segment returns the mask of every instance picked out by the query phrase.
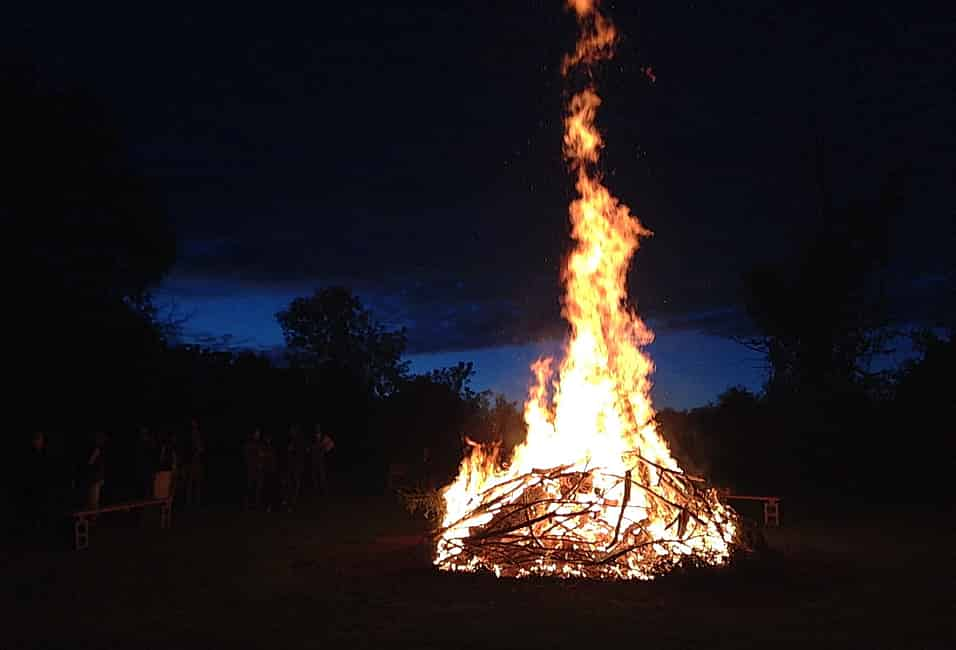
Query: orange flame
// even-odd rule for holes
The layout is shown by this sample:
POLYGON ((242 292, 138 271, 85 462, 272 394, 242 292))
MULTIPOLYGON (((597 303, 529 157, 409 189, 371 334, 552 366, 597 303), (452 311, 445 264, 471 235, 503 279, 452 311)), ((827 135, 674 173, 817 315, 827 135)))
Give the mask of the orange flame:
MULTIPOLYGON (((563 312, 572 334, 555 376, 553 358, 541 359, 531 367, 536 379, 525 405, 526 441, 516 447, 507 467, 500 463, 498 448, 474 447, 463 462, 457 479, 444 489, 445 514, 434 560, 439 567, 456 570, 489 569, 500 574, 503 566, 491 559, 463 554, 463 542, 495 516, 481 505, 492 500, 519 499, 512 486, 523 476, 545 468, 560 467, 591 474, 594 488, 573 497, 589 518, 555 547, 576 549, 584 542, 617 543, 625 514, 632 535, 642 535, 654 558, 695 554, 715 564, 727 560, 735 530, 735 517, 711 492, 704 492, 706 515, 697 512, 688 525, 684 511, 692 508, 685 490, 693 492, 657 429, 649 395, 653 362, 641 349, 653 340, 653 334, 627 304, 626 274, 641 237, 651 234, 602 183, 594 170, 604 142, 594 123, 601 100, 591 82, 570 99, 565 119, 564 152, 575 178, 578 197, 569 207, 574 245, 563 272, 563 312), (630 490, 631 472, 649 485, 658 485, 660 492, 630 490), (673 525, 674 512, 684 523, 677 532, 673 525), (678 478, 662 482, 665 473, 678 478)), ((564 58, 562 70, 565 75, 579 65, 589 66, 612 55, 617 34, 611 22, 596 9, 597 0, 568 0, 582 30, 574 52, 564 58)), ((648 555, 635 553, 597 570, 597 576, 650 578, 648 555)), ((542 558, 516 574, 595 575, 595 571, 542 558)), ((559 490, 544 479, 534 489, 559 490)))

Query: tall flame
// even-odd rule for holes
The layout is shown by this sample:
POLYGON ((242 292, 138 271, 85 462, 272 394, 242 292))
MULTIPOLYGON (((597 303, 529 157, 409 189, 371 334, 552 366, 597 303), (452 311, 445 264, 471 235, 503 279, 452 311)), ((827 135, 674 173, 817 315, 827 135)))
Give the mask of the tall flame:
MULTIPOLYGON (((522 492, 513 488, 526 476, 543 476, 540 468, 561 468, 564 478, 570 472, 587 473, 589 489, 576 488, 570 502, 555 505, 551 515, 575 517, 574 529, 547 527, 547 535, 535 529, 536 516, 526 528, 527 543, 548 546, 542 540, 551 538, 554 553, 526 563, 514 574, 594 575, 616 577, 650 577, 652 567, 646 552, 628 552, 613 561, 599 561, 597 569, 555 559, 562 548, 572 555, 590 542, 617 545, 625 518, 636 549, 652 548, 650 560, 696 554, 715 564, 726 560, 735 528, 733 513, 721 505, 712 492, 699 492, 685 477, 656 428, 649 392, 654 365, 642 349, 653 340, 653 334, 627 304, 626 275, 641 238, 651 234, 602 183, 595 169, 604 141, 594 122, 601 101, 588 73, 586 86, 571 97, 565 115, 564 153, 575 179, 578 198, 569 206, 574 246, 563 271, 563 315, 570 325, 570 340, 556 374, 554 359, 541 359, 532 366, 535 379, 525 406, 526 440, 516 448, 507 466, 498 458, 498 448, 473 447, 454 482, 444 489, 445 514, 436 552, 436 564, 443 569, 466 570, 485 568, 502 574, 503 564, 489 555, 470 551, 468 540, 492 522, 497 512, 487 503, 520 502, 522 492), (695 515, 677 529, 672 516, 681 517, 685 509, 695 515), (632 473, 639 486, 658 486, 654 489, 630 490, 632 473), (706 515, 694 509, 702 505, 706 515)), ((565 57, 562 67, 564 76, 583 65, 587 73, 592 65, 612 56, 617 34, 613 25, 597 8, 597 0, 567 0, 579 19, 580 37, 573 52, 565 57)), ((553 477, 534 483, 534 490, 567 495, 567 485, 553 477)), ((508 530, 509 544, 522 545, 521 532, 508 530)))

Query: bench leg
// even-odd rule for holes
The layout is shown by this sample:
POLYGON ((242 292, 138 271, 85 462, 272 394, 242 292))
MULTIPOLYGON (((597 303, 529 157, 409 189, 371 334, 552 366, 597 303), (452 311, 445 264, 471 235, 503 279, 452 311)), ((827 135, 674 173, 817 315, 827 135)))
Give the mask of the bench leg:
POLYGON ((779 527, 779 503, 776 501, 765 501, 764 506, 764 514, 765 526, 779 527))
POLYGON ((84 517, 78 517, 74 523, 74 550, 82 550, 88 548, 89 544, 89 521, 84 517))

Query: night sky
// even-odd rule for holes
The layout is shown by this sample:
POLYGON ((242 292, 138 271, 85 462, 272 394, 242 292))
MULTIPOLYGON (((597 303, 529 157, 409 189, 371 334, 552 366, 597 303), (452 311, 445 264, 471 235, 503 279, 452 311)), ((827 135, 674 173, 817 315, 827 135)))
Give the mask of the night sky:
MULTIPOLYGON (((311 3, 291 10, 278 5, 193 3, 69 5, 7 11, 0 34, 7 50, 32 63, 47 83, 85 89, 118 114, 137 164, 161 191, 179 236, 179 260, 159 292, 160 302, 191 316, 185 330, 190 337, 231 335, 242 346, 271 349, 282 343, 273 315, 293 297, 332 283, 351 286, 383 322, 407 326, 414 370, 472 359, 478 366, 477 388, 493 387, 517 399, 530 378, 527 365, 538 353, 557 350, 561 336, 559 269, 569 245, 567 207, 573 189, 561 158, 562 54, 574 43, 576 24, 560 0, 483 3, 311 3)), ((953 15, 919 3, 746 3, 606 2, 623 36, 618 56, 600 78, 606 183, 655 233, 637 254, 630 279, 631 294, 659 337, 653 346, 660 403, 681 407, 704 403, 732 384, 760 386, 760 360, 725 337, 748 332, 740 305, 740 274, 757 262, 785 257, 809 230, 817 210, 813 165, 816 143, 822 143, 836 201, 874 194, 883 175, 904 163, 910 171, 905 208, 893 224, 890 297, 901 323, 930 320, 951 296, 954 219, 952 192, 954 137, 953 15)))

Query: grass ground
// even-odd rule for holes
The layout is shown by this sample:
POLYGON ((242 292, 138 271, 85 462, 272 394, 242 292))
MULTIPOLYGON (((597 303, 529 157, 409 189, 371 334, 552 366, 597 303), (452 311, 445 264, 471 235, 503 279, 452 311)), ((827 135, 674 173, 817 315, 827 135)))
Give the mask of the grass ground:
POLYGON ((599 647, 682 648, 956 648, 953 547, 956 537, 952 523, 890 511, 863 521, 801 521, 767 533, 772 552, 713 574, 666 577, 650 583, 607 583, 549 580, 500 581, 488 576, 449 575, 432 571, 416 540, 422 525, 404 513, 393 498, 368 498, 307 505, 295 513, 240 512, 225 507, 179 514, 170 531, 120 515, 99 522, 86 552, 7 550, 2 560, 0 648, 207 648, 230 647, 295 648, 576 648, 594 650, 599 647))

